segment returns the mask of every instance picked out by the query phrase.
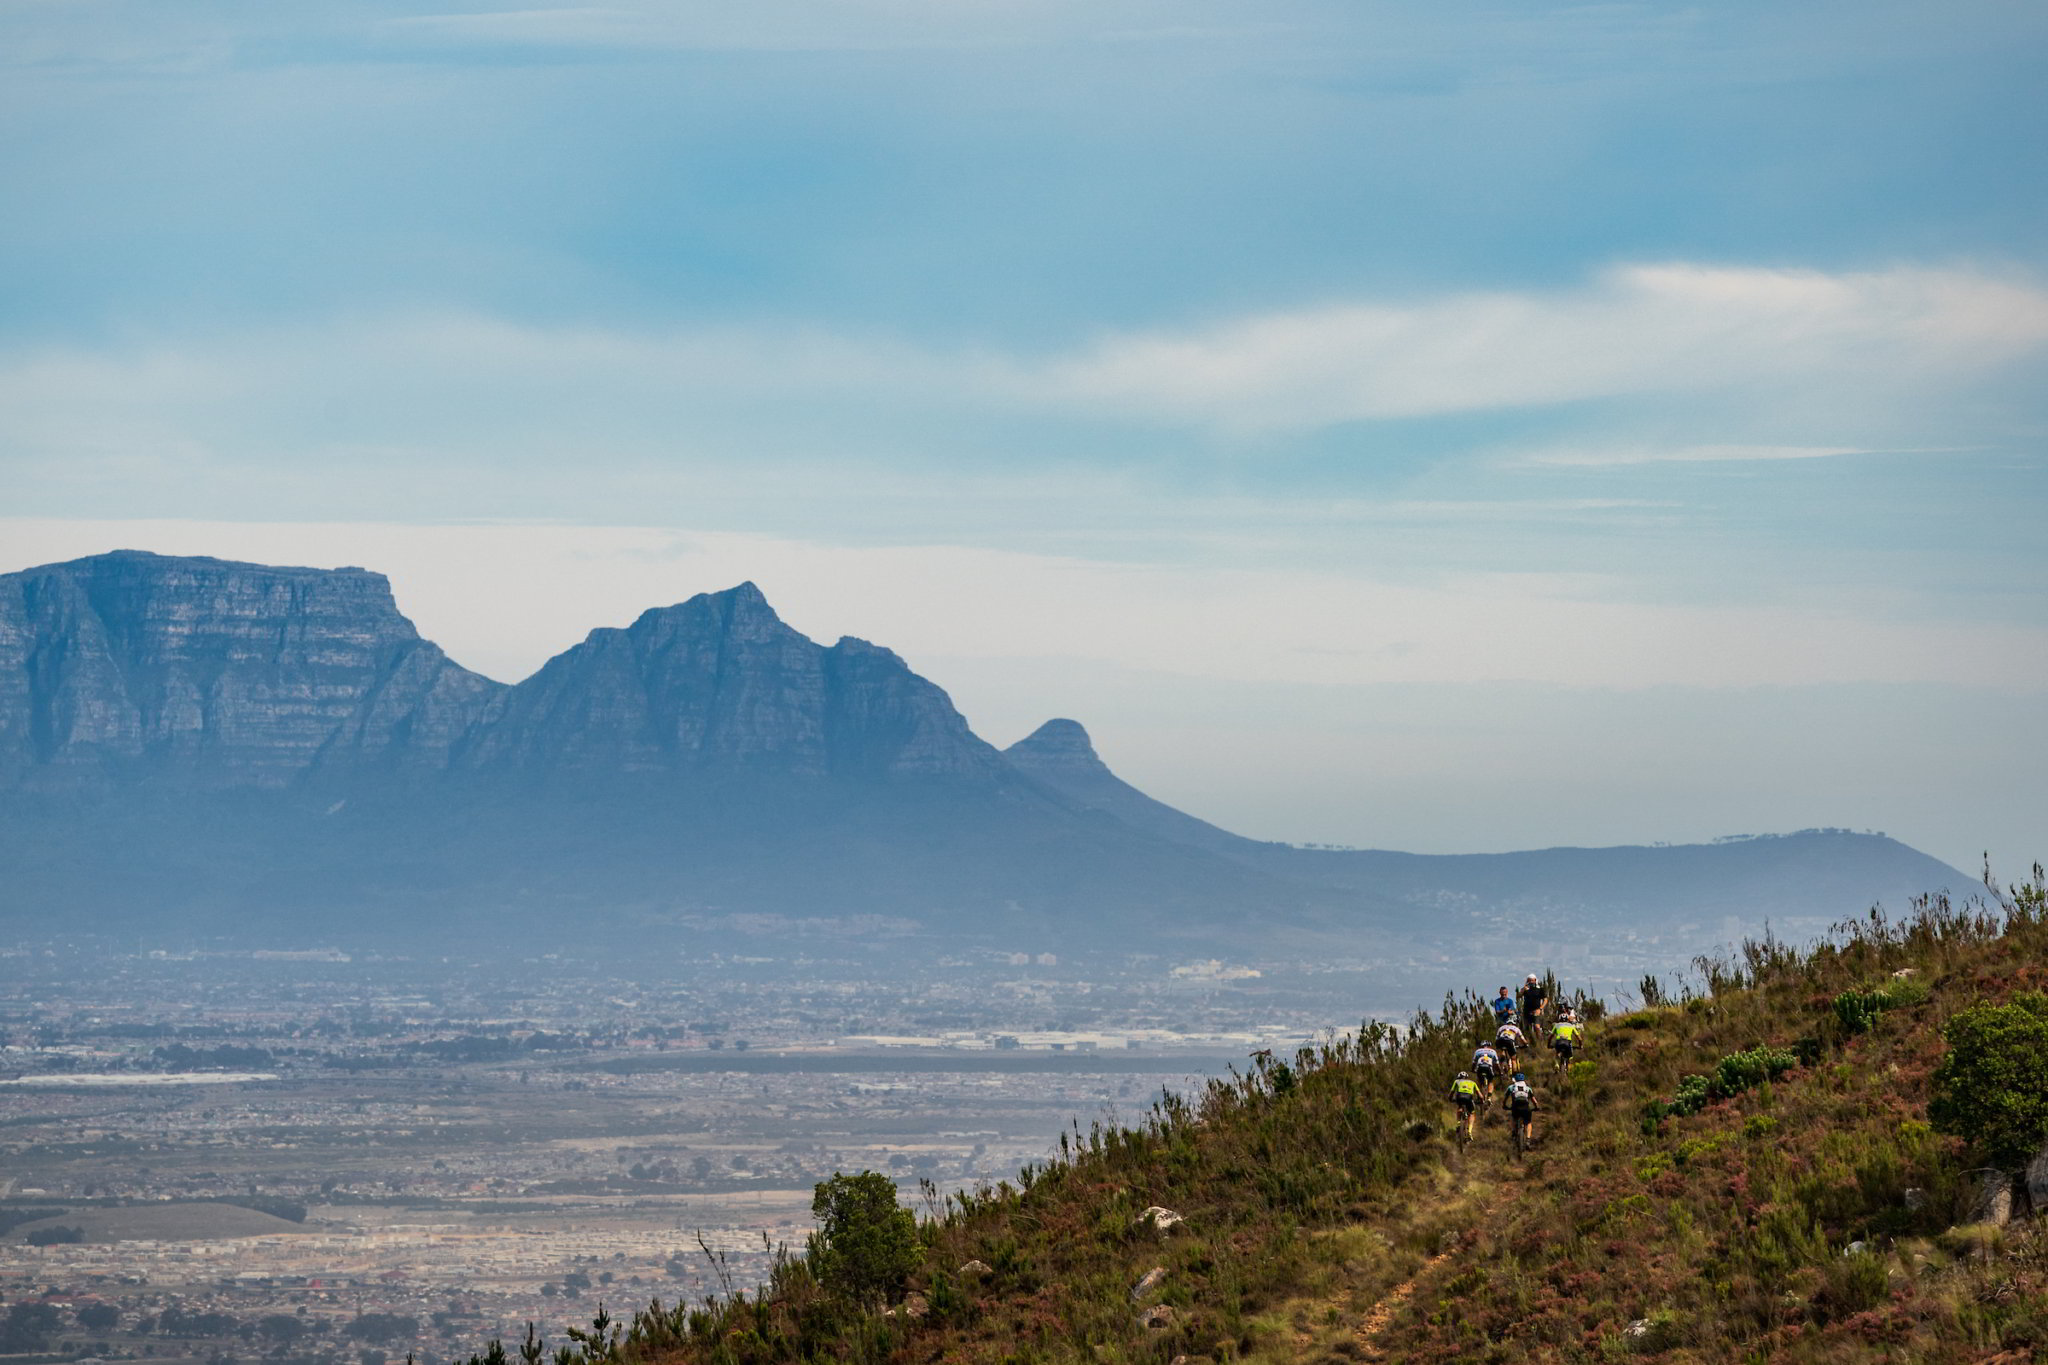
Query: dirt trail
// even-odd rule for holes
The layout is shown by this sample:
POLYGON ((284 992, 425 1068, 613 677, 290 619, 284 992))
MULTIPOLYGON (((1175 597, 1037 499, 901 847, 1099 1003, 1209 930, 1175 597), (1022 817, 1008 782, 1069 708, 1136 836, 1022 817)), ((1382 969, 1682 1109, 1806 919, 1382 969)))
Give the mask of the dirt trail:
MULTIPOLYGON (((1429 1258, 1412 1277, 1389 1290, 1363 1315, 1352 1335, 1361 1349, 1361 1358, 1367 1361, 1382 1361, 1388 1358, 1378 1344, 1378 1339, 1390 1323, 1394 1315, 1421 1283, 1458 1252, 1455 1246, 1429 1258)), ((1502 1180, 1477 1202, 1478 1209, 1472 1225, 1478 1225, 1495 1217, 1520 1192, 1521 1182, 1519 1178, 1502 1180)))
POLYGON ((1354 1337, 1362 1349, 1362 1358, 1369 1361, 1378 1361, 1386 1358, 1376 1343, 1397 1309, 1413 1292, 1419 1282, 1453 1254, 1447 1251, 1433 1256, 1420 1268, 1415 1276, 1394 1287, 1369 1310, 1354 1332, 1354 1337))

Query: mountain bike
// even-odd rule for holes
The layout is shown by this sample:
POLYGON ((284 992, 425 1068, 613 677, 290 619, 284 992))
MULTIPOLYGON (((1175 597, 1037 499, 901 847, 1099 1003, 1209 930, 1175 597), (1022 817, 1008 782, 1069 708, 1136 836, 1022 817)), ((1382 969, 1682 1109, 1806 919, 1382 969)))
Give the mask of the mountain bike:
POLYGON ((1487 1069, 1482 1069, 1476 1072, 1480 1090, 1481 1108, 1489 1108, 1494 1097, 1495 1081, 1495 1072, 1487 1069))
POLYGON ((1533 1112, 1527 1115, 1511 1114, 1510 1119, 1515 1160, 1519 1162, 1533 1142, 1532 1130, 1533 1126, 1533 1112))

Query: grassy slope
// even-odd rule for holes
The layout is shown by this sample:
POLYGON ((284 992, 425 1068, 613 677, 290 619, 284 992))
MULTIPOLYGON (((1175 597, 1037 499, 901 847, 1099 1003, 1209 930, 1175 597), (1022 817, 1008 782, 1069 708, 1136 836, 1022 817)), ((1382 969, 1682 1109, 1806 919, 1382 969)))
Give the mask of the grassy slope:
POLYGON ((2048 1349, 2048 1234, 2017 1225, 2001 1236, 1954 1228, 1968 1200, 1968 1155, 1925 1123, 1940 1022, 1959 1007, 2048 985, 2048 903, 2037 876, 1994 914, 1963 913, 1938 902, 1896 926, 1875 915, 1811 954, 1751 944, 1736 963, 1702 964, 1706 994, 1593 1023, 1589 1058, 1568 1079, 1546 1075, 1536 1151, 1517 1165, 1497 1110, 1468 1151, 1448 1140, 1443 1090, 1479 1035, 1485 1006, 1474 996, 1419 1019, 1404 1043, 1378 1029, 1162 1106, 1139 1128, 1072 1133, 1066 1157, 989 1192, 950 1201, 923 1225, 922 1316, 859 1314, 821 1293, 799 1257, 763 1293, 692 1312, 649 1310, 610 1346, 587 1342, 576 1355, 628 1361, 1148 1361, 1199 1360, 1746 1361, 2025 1361, 2048 1349), (1673 1096, 1682 1078, 1760 1043, 1798 1052, 1804 1065, 1695 1114, 1645 1121, 1645 1101, 1673 1096), (1901 970, 1909 983, 1867 1032, 1850 1032, 1832 1007, 1843 990, 1892 986, 1901 970), (1162 1238, 1140 1218, 1150 1204, 1178 1210, 1187 1222, 1162 1238), (1139 1326, 1138 1310, 1162 1304, 1176 1310, 1164 1327, 1139 1326), (1159 1286, 1134 1302, 1131 1289, 1151 1267, 1166 1269, 1159 1286))

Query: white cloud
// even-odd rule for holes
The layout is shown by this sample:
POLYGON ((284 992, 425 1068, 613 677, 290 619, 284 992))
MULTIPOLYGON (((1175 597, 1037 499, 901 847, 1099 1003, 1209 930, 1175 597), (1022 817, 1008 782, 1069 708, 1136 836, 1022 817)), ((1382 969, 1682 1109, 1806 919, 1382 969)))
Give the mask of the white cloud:
POLYGON ((1646 395, 1800 394, 1810 407, 1905 388, 1918 393, 2037 351, 2048 339, 2048 293, 2033 284, 1966 270, 1905 269, 1857 274, 1671 264, 1615 268, 1580 288, 1562 291, 1456 295, 1408 304, 1354 303, 1240 319, 1193 331, 1140 333, 1110 338, 1043 371, 1053 393, 1154 419, 1252 429, 1295 429, 1377 418, 1402 418, 1646 395))
POLYGON ((1041 356, 925 346, 897 337, 788 326, 628 329, 531 325, 467 314, 396 314, 199 345, 24 354, 0 363, 1 435, 21 460, 68 458, 116 448, 205 446, 230 459, 238 447, 339 453, 404 448, 449 459, 470 448, 633 455, 723 444, 736 459, 805 446, 822 457, 878 446, 914 449, 939 417, 997 432, 1030 418, 1093 423, 1105 442, 1121 424, 1281 433, 1342 423, 1627 399, 1655 426, 1690 432, 1690 439, 1630 445, 1589 435, 1534 456, 1548 464, 1803 458, 1912 444, 1948 400, 2038 354, 2048 339, 2048 292, 2032 283, 1963 270, 1904 269, 1867 275, 1672 265, 1615 269, 1574 290, 1449 296, 1410 303, 1362 303, 1250 317, 1202 329, 1117 336, 1041 356))
POLYGON ((1729 444, 1680 446, 1667 448, 1641 444, 1600 447, 1569 447, 1526 453, 1508 462, 1530 466, 1595 468, 1660 463, 1768 462, 1817 459, 1874 452, 1854 446, 1779 446, 1729 444))

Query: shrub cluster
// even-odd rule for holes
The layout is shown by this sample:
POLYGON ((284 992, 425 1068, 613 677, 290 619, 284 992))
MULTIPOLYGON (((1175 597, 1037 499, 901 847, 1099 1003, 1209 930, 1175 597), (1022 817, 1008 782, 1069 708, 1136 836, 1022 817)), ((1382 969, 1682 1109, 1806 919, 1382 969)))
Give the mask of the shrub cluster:
POLYGON ((1847 990, 1836 996, 1833 1002, 1833 1012, 1844 1033, 1851 1035, 1868 1032, 1881 1014, 1888 1010, 1918 1004, 1927 1000, 1929 989, 1917 979, 1903 978, 1880 988, 1862 988, 1847 990))
POLYGON ((1671 1101, 1652 1101, 1644 1107, 1645 1124, 1653 1125, 1667 1116, 1687 1116, 1699 1113, 1710 1103, 1731 1098, 1768 1081, 1776 1081, 1799 1065, 1799 1058, 1792 1052, 1760 1044, 1749 1049, 1724 1056, 1718 1063, 1712 1076, 1693 1074, 1683 1077, 1671 1101))

